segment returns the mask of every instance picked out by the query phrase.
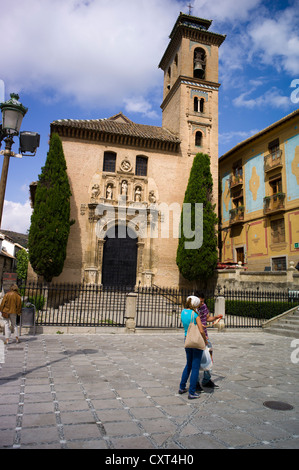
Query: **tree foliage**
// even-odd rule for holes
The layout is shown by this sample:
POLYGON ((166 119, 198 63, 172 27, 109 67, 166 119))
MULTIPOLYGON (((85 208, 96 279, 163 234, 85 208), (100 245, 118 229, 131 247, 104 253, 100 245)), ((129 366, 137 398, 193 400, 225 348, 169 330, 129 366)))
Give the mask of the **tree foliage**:
POLYGON ((203 203, 203 225, 202 229, 203 241, 202 245, 198 248, 192 249, 186 249, 185 241, 189 241, 184 234, 183 219, 184 205, 181 216, 181 235, 178 246, 177 253, 176 262, 180 272, 184 278, 190 281, 195 281, 199 280, 205 282, 213 275, 216 267, 218 258, 216 229, 217 219, 215 212, 215 205, 212 204, 212 199, 213 181, 210 169, 210 157, 206 154, 200 153, 195 156, 184 198, 184 204, 189 203, 191 206, 191 226, 194 231, 195 225, 195 203, 203 203))
POLYGON ((70 227, 75 222, 70 220, 70 201, 71 193, 67 173, 67 169, 61 139, 57 134, 53 134, 50 140, 49 153, 48 151, 46 162, 39 177, 36 190, 34 208, 31 218, 31 224, 29 232, 28 246, 29 250, 29 260, 35 272, 44 278, 47 282, 51 281, 53 277, 57 276, 62 272, 64 264, 70 227))
POLYGON ((17 252, 16 257, 17 261, 16 272, 18 276, 18 280, 19 279, 25 280, 27 278, 27 274, 29 257, 28 252, 24 249, 22 249, 17 252))

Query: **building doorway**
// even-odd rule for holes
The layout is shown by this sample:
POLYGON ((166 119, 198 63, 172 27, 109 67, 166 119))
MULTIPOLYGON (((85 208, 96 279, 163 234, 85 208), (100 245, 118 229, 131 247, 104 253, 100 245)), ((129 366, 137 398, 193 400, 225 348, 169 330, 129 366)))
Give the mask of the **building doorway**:
POLYGON ((102 269, 102 284, 105 286, 123 286, 134 287, 136 282, 137 258, 137 238, 134 232, 128 227, 122 229, 125 233, 125 238, 119 238, 119 227, 116 226, 109 229, 105 238, 102 269))
POLYGON ((244 254, 244 247, 239 247, 237 248, 236 249, 236 261, 237 263, 241 262, 243 266, 244 264, 245 259, 244 254))

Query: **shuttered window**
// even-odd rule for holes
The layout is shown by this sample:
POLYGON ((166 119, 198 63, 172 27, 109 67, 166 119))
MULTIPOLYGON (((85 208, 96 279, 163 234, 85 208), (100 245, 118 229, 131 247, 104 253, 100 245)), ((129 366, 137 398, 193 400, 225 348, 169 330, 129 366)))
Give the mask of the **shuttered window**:
POLYGON ((271 221, 271 235, 272 243, 280 243, 285 242, 285 226, 284 219, 279 219, 271 221))

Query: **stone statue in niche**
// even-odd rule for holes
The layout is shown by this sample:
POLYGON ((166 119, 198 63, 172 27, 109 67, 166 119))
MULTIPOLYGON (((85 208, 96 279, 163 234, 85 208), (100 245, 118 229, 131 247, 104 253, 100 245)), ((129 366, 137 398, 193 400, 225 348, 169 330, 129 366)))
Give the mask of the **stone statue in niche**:
POLYGON ((142 193, 140 185, 139 187, 138 185, 135 189, 135 196, 134 198, 135 202, 141 202, 141 195, 142 193))
POLYGON ((106 190, 106 199, 111 200, 112 200, 113 192, 113 188, 112 184, 108 184, 106 190))
POLYGON ((150 203, 155 204, 156 202, 156 198, 153 190, 149 192, 149 199, 150 203))
POLYGON ((121 184, 121 195, 124 197, 128 196, 127 195, 128 188, 128 184, 126 180, 123 180, 121 184))
POLYGON ((94 202, 96 201, 100 193, 100 188, 98 184, 94 184, 91 191, 91 201, 94 202))

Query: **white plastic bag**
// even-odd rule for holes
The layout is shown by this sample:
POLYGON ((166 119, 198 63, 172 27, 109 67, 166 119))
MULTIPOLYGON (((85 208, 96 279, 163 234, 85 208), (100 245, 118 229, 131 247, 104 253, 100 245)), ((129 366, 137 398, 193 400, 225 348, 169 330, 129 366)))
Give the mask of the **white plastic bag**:
POLYGON ((207 346, 203 352, 200 365, 200 370, 202 371, 206 371, 211 369, 213 364, 211 356, 208 348, 207 346))

